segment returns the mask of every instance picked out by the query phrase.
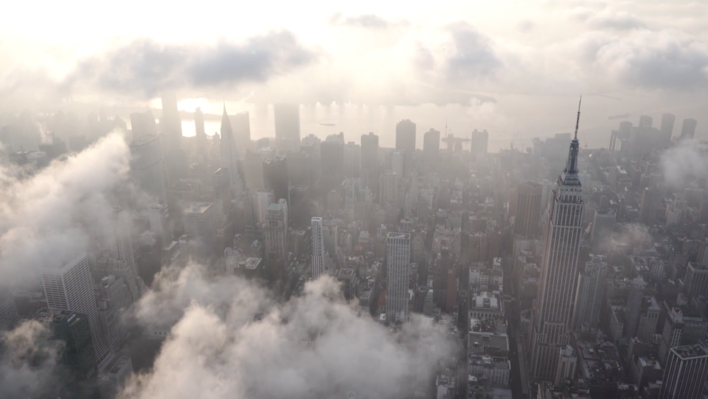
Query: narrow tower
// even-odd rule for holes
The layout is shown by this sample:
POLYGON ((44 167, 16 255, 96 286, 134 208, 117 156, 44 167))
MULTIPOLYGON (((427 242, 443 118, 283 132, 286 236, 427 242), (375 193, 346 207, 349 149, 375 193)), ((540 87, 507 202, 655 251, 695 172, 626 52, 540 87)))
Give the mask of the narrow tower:
POLYGON ((538 380, 552 381, 556 370, 560 351, 570 343, 570 332, 574 298, 574 289, 578 271, 578 261, 582 232, 582 218, 583 210, 582 189, 578 174, 578 161, 579 143, 577 137, 580 114, 580 103, 579 105, 574 138, 571 142, 566 167, 559 177, 551 201, 548 221, 544 233, 544 244, 540 283, 534 309, 532 340, 531 367, 532 376, 538 380))

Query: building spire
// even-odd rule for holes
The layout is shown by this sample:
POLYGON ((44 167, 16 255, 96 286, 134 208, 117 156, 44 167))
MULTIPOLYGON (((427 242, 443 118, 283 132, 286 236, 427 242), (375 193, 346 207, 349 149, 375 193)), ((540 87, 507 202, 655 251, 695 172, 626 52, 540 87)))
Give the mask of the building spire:
POLYGON ((575 131, 574 139, 577 140, 578 129, 579 127, 580 112, 582 99, 582 94, 580 97, 577 115, 575 131))
POLYGON ((230 138, 233 134, 231 126, 229 117, 227 113, 225 105, 225 101, 224 100, 223 111, 223 112, 221 124, 221 136, 223 140, 225 134, 229 136, 230 138))
POLYGON ((582 96, 581 96, 578 110, 574 137, 570 144, 569 153, 566 166, 562 179, 564 185, 581 185, 578 176, 578 162, 579 142, 577 136, 579 126, 580 108, 582 100, 582 96))

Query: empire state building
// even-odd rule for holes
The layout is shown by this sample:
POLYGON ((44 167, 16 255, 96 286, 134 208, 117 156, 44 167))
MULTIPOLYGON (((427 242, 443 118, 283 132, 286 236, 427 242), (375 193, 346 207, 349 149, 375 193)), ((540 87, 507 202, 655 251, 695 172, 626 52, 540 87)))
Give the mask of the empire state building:
POLYGON ((578 174, 578 160, 579 144, 577 136, 580 113, 579 104, 574 138, 571 142, 566 167, 559 177, 551 201, 548 223, 545 227, 541 277, 536 301, 534 305, 531 356, 531 373, 536 380, 553 380, 556 370, 561 350, 570 343, 570 331, 572 318, 574 290, 578 271, 578 262, 582 231, 582 220, 584 204, 581 196, 582 189, 578 174))

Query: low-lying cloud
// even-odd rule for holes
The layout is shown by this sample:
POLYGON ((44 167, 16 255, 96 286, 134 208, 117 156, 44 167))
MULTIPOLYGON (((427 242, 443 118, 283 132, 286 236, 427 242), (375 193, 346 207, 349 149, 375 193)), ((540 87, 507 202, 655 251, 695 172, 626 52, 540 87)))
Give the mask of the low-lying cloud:
POLYGON ((203 271, 198 265, 191 265, 180 272, 163 274, 157 290, 143 298, 138 309, 138 320, 145 323, 175 322, 151 372, 135 377, 119 397, 124 399, 161 398, 322 398, 341 397, 353 393, 362 398, 411 397, 414 391, 427 387, 438 360, 451 354, 454 347, 446 332, 436 327, 430 321, 416 317, 399 332, 392 333, 354 305, 345 302, 336 282, 327 276, 306 284, 304 294, 283 304, 276 304, 268 299, 267 292, 251 283, 235 277, 220 278, 217 283, 203 277, 203 271))
POLYGON ((666 183, 671 186, 680 187, 691 181, 691 179, 702 178, 708 177, 708 144, 695 140, 682 140, 679 144, 669 149, 662 154, 661 159, 661 163, 666 183))
POLYGON ((64 161, 56 161, 30 177, 18 178, 15 169, 6 165, 0 165, 0 256, 0 281, 13 281, 15 288, 32 281, 42 268, 57 266, 88 248, 92 234, 106 232, 114 204, 109 199, 113 190, 119 186, 128 191, 129 154, 128 147, 121 133, 113 133, 99 141, 91 147, 78 154, 70 156, 64 161))

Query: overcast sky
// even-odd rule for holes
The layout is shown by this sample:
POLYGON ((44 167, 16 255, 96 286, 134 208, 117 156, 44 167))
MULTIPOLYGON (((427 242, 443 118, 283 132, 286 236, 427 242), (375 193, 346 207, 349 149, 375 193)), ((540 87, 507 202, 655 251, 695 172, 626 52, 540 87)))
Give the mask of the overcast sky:
MULTIPOLYGON (((581 134, 606 136, 618 122, 607 117, 628 114, 633 122, 643 112, 655 117, 656 124, 662 111, 676 113, 678 126, 685 116, 699 119, 697 137, 705 137, 702 117, 708 101, 705 92, 708 82, 708 2, 639 0, 610 2, 537 0, 401 2, 359 1, 336 5, 323 1, 277 2, 228 2, 205 0, 197 2, 125 1, 109 10, 87 0, 57 2, 13 2, 0 31, 0 105, 28 96, 119 105, 158 105, 154 100, 163 90, 176 90, 184 110, 191 110, 198 104, 216 113, 223 98, 237 111, 259 104, 288 101, 310 104, 348 103, 370 107, 398 106, 391 120, 420 115, 419 105, 436 104, 428 116, 419 118, 419 131, 444 128, 444 118, 459 131, 484 127, 500 137, 544 135, 572 130, 578 94, 586 96, 581 134)), ((379 117, 374 125, 355 125, 360 130, 389 129, 379 117)))

